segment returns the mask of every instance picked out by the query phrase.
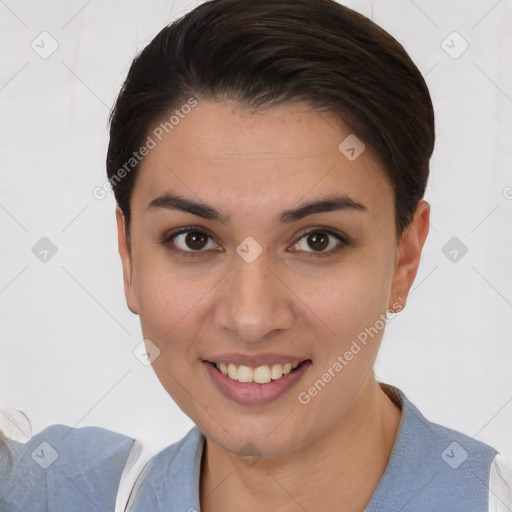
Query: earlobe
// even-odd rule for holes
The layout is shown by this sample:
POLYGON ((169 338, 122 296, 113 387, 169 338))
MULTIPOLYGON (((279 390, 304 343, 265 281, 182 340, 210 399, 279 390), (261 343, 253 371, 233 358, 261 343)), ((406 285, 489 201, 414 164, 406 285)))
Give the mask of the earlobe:
POLYGON ((413 219, 410 224, 404 231, 397 248, 397 255, 390 300, 393 304, 389 309, 394 311, 403 309, 406 304, 408 294, 416 276, 420 261, 421 253, 429 231, 430 204, 423 199, 418 202, 413 219), (397 302, 401 305, 397 308, 397 302))
POLYGON ((122 263, 123 271, 123 278, 124 290, 128 308, 133 314, 138 314, 137 302, 133 282, 133 262, 131 250, 127 239, 125 218, 122 211, 118 205, 116 207, 116 218, 118 233, 118 248, 122 263))

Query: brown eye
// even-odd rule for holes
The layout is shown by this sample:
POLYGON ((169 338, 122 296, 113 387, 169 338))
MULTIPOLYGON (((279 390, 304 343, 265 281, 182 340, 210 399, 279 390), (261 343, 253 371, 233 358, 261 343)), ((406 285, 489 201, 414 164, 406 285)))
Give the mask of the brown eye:
POLYGON ((178 253, 188 256, 198 255, 212 249, 217 251, 219 250, 218 246, 214 243, 212 238, 206 233, 200 230, 187 228, 174 233, 166 235, 162 238, 161 243, 166 246, 172 251, 178 253))
POLYGON ((309 246, 316 251, 323 251, 329 244, 329 237, 324 233, 318 232, 307 235, 307 242, 309 246))
POLYGON ((200 250, 204 248, 207 242, 208 236, 202 233, 198 232, 187 232, 184 241, 185 244, 188 248, 196 250, 200 250))
POLYGON ((346 238, 339 234, 330 230, 321 230, 317 228, 306 233, 293 245, 294 249, 300 252, 304 252, 309 256, 326 256, 337 251, 346 245, 348 245, 346 238))

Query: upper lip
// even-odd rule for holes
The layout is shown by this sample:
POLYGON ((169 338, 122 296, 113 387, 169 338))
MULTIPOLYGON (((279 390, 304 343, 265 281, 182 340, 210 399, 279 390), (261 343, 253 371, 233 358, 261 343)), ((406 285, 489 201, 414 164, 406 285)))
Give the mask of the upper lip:
POLYGON ((223 363, 227 364, 232 363, 238 366, 242 365, 252 367, 257 367, 265 365, 270 365, 276 363, 284 364, 289 363, 300 363, 308 359, 308 358, 294 356, 276 353, 271 353, 255 355, 246 355, 238 353, 231 353, 229 354, 226 353, 209 356, 203 360, 214 363, 223 363))

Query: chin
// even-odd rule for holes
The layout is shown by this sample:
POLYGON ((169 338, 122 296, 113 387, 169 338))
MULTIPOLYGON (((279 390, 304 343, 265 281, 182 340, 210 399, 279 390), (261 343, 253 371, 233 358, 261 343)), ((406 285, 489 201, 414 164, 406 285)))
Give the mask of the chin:
POLYGON ((211 440, 225 451, 241 457, 277 457, 294 451, 303 443, 298 438, 300 436, 297 430, 292 430, 294 434, 293 438, 290 436, 290 427, 282 428, 277 427, 279 424, 279 420, 275 420, 257 424, 253 421, 251 427, 244 423, 237 424, 231 423, 229 429, 223 430, 220 421, 218 428, 210 428, 206 431, 201 429, 207 438, 211 440))

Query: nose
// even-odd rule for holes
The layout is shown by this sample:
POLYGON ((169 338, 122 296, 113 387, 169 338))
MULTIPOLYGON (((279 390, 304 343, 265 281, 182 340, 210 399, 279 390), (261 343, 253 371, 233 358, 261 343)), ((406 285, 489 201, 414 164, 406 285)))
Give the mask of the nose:
POLYGON ((289 329, 293 323, 294 318, 293 303, 293 294, 286 284, 284 276, 280 276, 278 266, 270 264, 264 250, 255 261, 248 263, 236 253, 233 258, 233 267, 226 276, 220 289, 220 296, 216 302, 215 311, 215 323, 217 328, 229 331, 241 341, 252 342, 260 341, 274 334, 278 331, 289 329))

